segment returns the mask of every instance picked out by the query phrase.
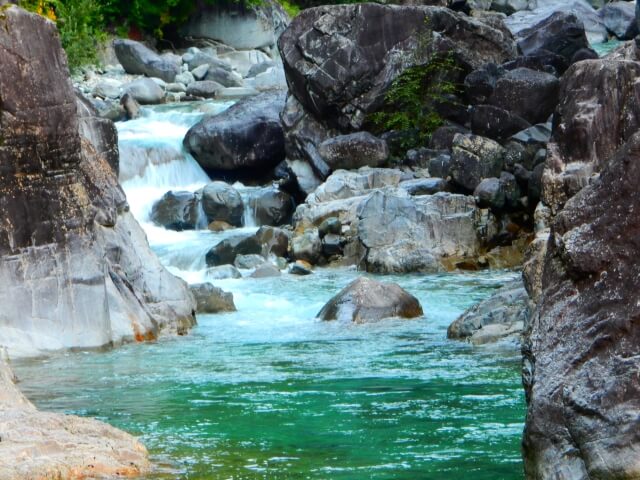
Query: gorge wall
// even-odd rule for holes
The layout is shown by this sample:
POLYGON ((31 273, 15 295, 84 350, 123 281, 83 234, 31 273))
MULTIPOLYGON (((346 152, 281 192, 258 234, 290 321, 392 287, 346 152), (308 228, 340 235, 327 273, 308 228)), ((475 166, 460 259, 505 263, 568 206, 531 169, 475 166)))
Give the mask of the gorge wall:
POLYGON ((56 27, 51 21, 6 4, 0 11, 0 185, 0 301, 0 345, 8 346, 10 355, 34 354, 40 351, 74 347, 96 347, 123 341, 153 339, 164 329, 183 333, 194 323, 194 301, 185 283, 168 273, 150 250, 143 232, 129 211, 125 196, 117 182, 118 157, 117 133, 112 122, 96 117, 92 107, 77 98, 72 88, 65 55, 61 47, 56 27))
POLYGON ((529 293, 537 305, 527 326, 523 348, 524 360, 523 377, 528 403, 528 411, 523 442, 526 477, 540 479, 636 478, 640 475, 638 421, 640 409, 639 355, 640 335, 637 297, 639 273, 638 258, 640 224, 636 210, 640 203, 637 186, 640 179, 640 90, 638 80, 640 63, 622 58, 618 52, 613 59, 577 62, 564 76, 543 178, 543 198, 537 212, 540 228, 529 253, 524 276, 529 293))

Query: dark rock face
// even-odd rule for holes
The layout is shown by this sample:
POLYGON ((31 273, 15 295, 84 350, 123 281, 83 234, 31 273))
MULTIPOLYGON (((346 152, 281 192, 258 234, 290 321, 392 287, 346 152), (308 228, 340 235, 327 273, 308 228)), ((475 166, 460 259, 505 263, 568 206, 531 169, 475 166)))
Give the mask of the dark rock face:
POLYGON ((337 136, 324 141, 318 147, 318 152, 322 158, 329 166, 332 170, 341 169, 357 169, 364 166, 377 167, 381 166, 385 163, 389 156, 389 149, 387 143, 383 140, 378 138, 367 132, 358 132, 352 134, 337 136))
POLYGON ((114 50, 119 61, 127 73, 134 74, 140 74, 160 78, 166 82, 173 82, 176 75, 180 73, 180 65, 168 58, 159 55, 141 43, 132 40, 118 39, 113 42, 114 50))
POLYGON ((194 296, 197 306, 196 308, 198 313, 215 313, 236 311, 232 293, 226 292, 210 283, 203 283, 201 284, 195 284, 190 286, 190 290, 194 296))
POLYGON ((493 93, 488 102, 507 111, 533 124, 545 122, 553 112, 558 101, 559 80, 551 74, 525 68, 518 68, 509 72, 497 80, 493 93))
POLYGON ((499 141, 503 140, 516 133, 529 127, 530 123, 525 120, 521 117, 502 108, 491 105, 478 105, 471 108, 471 129, 474 134, 488 137, 499 141))
POLYGON ((542 268, 541 294, 529 327, 528 340, 523 351, 525 358, 523 375, 529 407, 523 443, 526 477, 539 479, 634 478, 640 476, 637 460, 640 400, 639 360, 640 330, 636 325, 640 315, 637 293, 640 286, 640 265, 636 260, 639 244, 640 218, 635 212, 640 202, 640 136, 636 132, 612 158, 597 180, 568 201, 553 223, 542 268))
POLYGON ((54 24, 11 5, 2 9, 0 37, 0 148, 0 300, 3 306, 0 316, 0 342, 12 352, 31 354, 47 350, 77 347, 96 347, 123 341, 155 338, 163 329, 184 332, 194 323, 194 301, 185 283, 169 274, 150 251, 143 232, 127 209, 125 197, 117 182, 117 131, 109 120, 96 118, 96 112, 85 102, 77 101, 71 86, 66 61, 54 24))
POLYGON ((208 266, 216 266, 233 264, 238 255, 261 254, 263 248, 255 235, 238 235, 222 241, 213 247, 206 255, 206 262, 208 266))
POLYGON ((240 193, 234 188, 224 182, 217 181, 209 184, 204 187, 201 192, 202 202, 202 208, 207 218, 208 223, 215 221, 223 221, 231 225, 239 227, 243 225, 244 204, 240 193))
POLYGON ((518 47, 522 54, 531 55, 543 52, 550 52, 561 56, 570 62, 578 50, 589 48, 588 42, 583 24, 575 15, 562 12, 556 12, 548 18, 529 28, 521 31, 517 34, 518 47))
POLYGON ((290 26, 281 36, 278 43, 290 91, 311 115, 342 131, 359 130, 367 114, 379 107, 385 92, 396 77, 409 66, 422 63, 431 52, 418 52, 417 58, 411 59, 421 35, 427 34, 426 21, 435 33, 429 49, 454 53, 459 63, 469 71, 487 62, 501 63, 515 56, 514 43, 509 34, 472 18, 441 7, 418 7, 369 4, 358 4, 321 7, 305 10, 293 20, 290 26))
POLYGON ((281 92, 273 92, 242 100, 221 114, 205 118, 189 130, 184 140, 185 147, 204 169, 217 171, 245 171, 258 169, 264 173, 284 160, 284 136, 279 116, 285 102, 285 94, 281 92))
POLYGON ((417 299, 396 284, 390 283, 384 283, 365 277, 359 277, 348 285, 329 301, 317 315, 321 320, 331 320, 350 321, 356 323, 362 323, 373 322, 392 317, 409 318, 415 318, 423 315, 422 307, 417 299))
POLYGON ((640 72, 640 63, 629 61, 591 60, 573 65, 563 78, 560 91, 560 100, 554 120, 554 131, 548 147, 548 164, 550 168, 544 173, 544 202, 554 210, 560 208, 565 201, 587 185, 591 176, 602 170, 619 146, 631 137, 640 127, 640 89, 636 81, 640 72))
POLYGON ((199 203, 197 198, 192 192, 182 191, 169 191, 160 199, 154 204, 151 211, 150 218, 154 223, 168 229, 178 231, 195 229, 198 223, 199 203))

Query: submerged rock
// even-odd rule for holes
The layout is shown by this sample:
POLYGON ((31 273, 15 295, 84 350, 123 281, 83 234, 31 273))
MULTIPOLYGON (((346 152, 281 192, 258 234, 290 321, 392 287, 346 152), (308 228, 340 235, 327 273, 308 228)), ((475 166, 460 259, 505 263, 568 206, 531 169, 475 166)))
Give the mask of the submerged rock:
POLYGON ((210 283, 202 283, 190 285, 190 289, 196 301, 196 309, 198 313, 215 313, 236 311, 232 293, 226 292, 210 283))
POLYGON ((466 339, 475 344, 483 344, 509 337, 514 337, 518 339, 522 332, 529 313, 528 308, 528 295, 520 279, 506 285, 489 297, 466 311, 450 325, 447 331, 448 338, 455 339, 466 339))
POLYGON ((0 301, 3 307, 0 313, 0 344, 8 346, 10 354, 36 354, 42 351, 76 347, 87 348, 155 338, 163 331, 185 333, 194 322, 195 303, 185 283, 167 272, 150 249, 144 233, 129 211, 124 194, 117 182, 118 153, 116 128, 111 121, 99 118, 88 103, 77 101, 69 81, 66 60, 53 23, 13 6, 2 8, 2 23, 7 28, 0 29, 0 63, 4 66, 0 71, 0 216, 0 301))
POLYGON ((415 318, 423 315, 423 310, 418 300, 396 284, 390 283, 384 283, 365 277, 359 277, 348 285, 329 301, 317 315, 322 320, 330 320, 351 321, 355 323, 362 323, 373 322, 392 317, 407 318, 415 318))

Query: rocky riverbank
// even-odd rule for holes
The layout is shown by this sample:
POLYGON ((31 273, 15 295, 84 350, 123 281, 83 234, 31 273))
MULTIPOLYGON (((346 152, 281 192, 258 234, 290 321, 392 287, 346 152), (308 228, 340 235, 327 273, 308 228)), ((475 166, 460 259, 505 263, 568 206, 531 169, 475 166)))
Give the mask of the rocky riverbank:
MULTIPOLYGON (((148 113, 147 105, 213 100, 229 102, 220 114, 205 116, 187 130, 179 155, 193 159, 213 180, 192 190, 168 191, 150 207, 149 220, 167 231, 220 232, 250 226, 258 229, 231 233, 201 252, 209 279, 309 275, 319 266, 353 266, 370 273, 393 274, 523 267, 528 300, 518 282, 463 315, 449 328, 449 336, 481 344, 524 335, 524 379, 529 407, 524 443, 527 475, 532 478, 633 477, 638 474, 633 454, 636 378, 634 314, 634 190, 639 102, 634 82, 640 70, 635 41, 600 61, 588 41, 632 38, 638 30, 630 3, 614 2, 596 10, 581 0, 562 7, 550 2, 495 2, 418 6, 360 4, 312 7, 290 22, 277 4, 269 2, 253 12, 265 27, 247 44, 241 30, 257 23, 213 9, 184 28, 185 47, 161 53, 133 40, 115 40, 112 53, 119 64, 84 72, 73 89, 54 24, 13 6, 2 6, 0 93, 0 219, 0 299, 0 342, 13 355, 32 355, 57 349, 106 347, 129 341, 152 341, 164 332, 184 335, 195 322, 195 312, 235 311, 234 299, 209 283, 189 286, 169 273, 152 252, 118 182, 134 179, 136 171, 120 172, 115 121, 133 120, 148 113), (451 90, 418 98, 437 124, 427 138, 413 125, 380 125, 379 114, 390 113, 389 95, 401 81, 441 60, 435 76, 451 90), (237 30, 206 37, 212 26, 235 22, 237 30)), ((3 363, 0 373, 8 388, 6 407, 0 407, 0 424, 15 444, 1 440, 0 459, 21 450, 19 422, 41 422, 55 438, 58 427, 81 434, 61 441, 88 443, 94 464, 36 445, 33 456, 11 476, 39 475, 48 464, 59 477, 86 475, 91 467, 106 475, 135 475, 147 469, 144 449, 132 438, 94 422, 37 413, 16 390, 3 363), (96 446, 95 432, 118 444, 115 457, 96 446)), ((321 310, 323 319, 350 318, 357 323, 397 316, 421 317, 423 308, 404 290, 359 279, 321 310)), ((153 155, 152 147, 143 147, 142 156, 153 155)))

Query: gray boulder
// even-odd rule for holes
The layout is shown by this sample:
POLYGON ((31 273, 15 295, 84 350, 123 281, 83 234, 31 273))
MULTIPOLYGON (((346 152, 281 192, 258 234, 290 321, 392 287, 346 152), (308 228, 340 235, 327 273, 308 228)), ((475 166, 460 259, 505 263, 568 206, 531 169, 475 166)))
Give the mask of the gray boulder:
POLYGON ((205 118, 189 130, 184 140, 185 147, 205 169, 214 170, 235 171, 260 170, 264 173, 284 160, 284 138, 279 116, 285 100, 285 94, 281 92, 271 92, 242 100, 221 114, 205 118))
POLYGON ((506 201, 505 193, 503 187, 503 186, 498 178, 484 178, 476 188, 474 192, 474 196, 479 207, 484 208, 490 208, 498 211, 504 208, 506 201))
POLYGON ((228 63, 220 59, 215 55, 209 52, 197 49, 193 49, 188 53, 183 56, 183 60, 187 65, 190 71, 192 72, 197 68, 207 64, 211 68, 219 68, 227 71, 231 71, 231 67, 228 63))
POLYGON ((162 196, 158 201, 153 204, 150 216, 152 222, 168 229, 178 231, 194 229, 197 227, 199 214, 199 203, 198 199, 194 193, 185 191, 169 191, 162 196))
POLYGON ((242 87, 244 84, 241 76, 233 72, 223 68, 212 66, 210 66, 206 74, 205 80, 212 81, 220 84, 225 87, 242 87))
POLYGON ((180 64, 173 59, 161 56, 144 45, 136 41, 125 39, 118 39, 113 42, 114 51, 119 61, 127 73, 134 74, 141 74, 150 77, 155 77, 160 78, 166 82, 173 82, 177 74, 180 74, 180 64))
POLYGON ((190 285, 190 290, 196 301, 196 311, 199 313, 215 313, 236 311, 232 293, 226 292, 210 283, 202 283, 198 284, 190 285))
POLYGON ((288 250, 290 234, 288 231, 270 226, 261 226, 255 234, 256 239, 262 247, 262 254, 265 256, 274 255, 277 257, 286 257, 288 250))
POLYGON ((224 87, 224 86, 214 81, 208 80, 201 81, 195 81, 188 84, 186 91, 187 95, 194 97, 209 98, 215 98, 224 87))
POLYGON ((270 263, 264 263, 259 266, 251 273, 250 278, 269 278, 281 276, 281 272, 277 267, 270 263))
POLYGON ((322 243, 317 229, 313 228, 294 236, 291 242, 292 257, 296 260, 302 260, 308 262, 313 265, 319 261, 322 255, 322 243))
POLYGON ((193 75, 194 79, 200 81, 205 79, 210 68, 210 64, 203 64, 196 67, 192 70, 191 71, 191 75, 193 75))
POLYGON ((231 265, 221 265, 207 268, 206 273, 206 278, 212 280, 235 279, 243 278, 241 274, 235 266, 231 265))
POLYGON ((504 164, 504 148, 496 142, 490 139, 474 135, 467 135, 457 134, 454 139, 450 170, 453 181, 460 186, 471 191, 475 190, 482 180, 486 178, 495 177, 499 176, 504 164))
POLYGON ((234 261, 234 266, 239 269, 245 269, 243 270, 253 269, 257 268, 265 263, 265 259, 261 255, 255 254, 248 254, 246 255, 237 255, 234 261))
POLYGON ((541 19, 539 23, 519 31, 516 35, 519 50, 525 55, 533 55, 542 52, 551 52, 561 56, 570 64, 575 54, 582 49, 590 48, 584 28, 584 24, 573 14, 562 12, 554 13, 548 17, 541 19))
POLYGON ((621 40, 629 40, 634 38, 638 33, 638 26, 636 22, 635 11, 636 7, 632 1, 614 1, 603 6, 597 13, 603 21, 608 31, 621 40))
POLYGON ((236 189, 224 182, 218 181, 207 184, 201 191, 201 196, 202 208, 208 223, 215 221, 223 221, 231 225, 238 227, 243 226, 244 203, 240 194, 236 189))
POLYGON ((343 169, 357 169, 364 166, 375 167, 381 166, 386 162, 389 157, 389 147, 385 141, 367 132, 358 132, 353 134, 343 135, 327 139, 318 146, 318 152, 332 170, 343 169))
POLYGON ((220 242, 210 249, 206 255, 206 264, 211 267, 223 265, 232 265, 238 255, 262 254, 262 246, 254 235, 236 235, 220 242))
POLYGON ((490 340, 497 340, 509 336, 519 338, 529 317, 529 298, 521 280, 517 280, 509 283, 501 288, 494 294, 467 310, 448 327, 447 337, 451 339, 467 339, 473 343, 478 344, 489 343, 490 340), (497 333, 502 331, 504 335, 497 333), (503 327, 498 329, 494 326, 503 327))
POLYGON ((156 104, 164 102, 165 93, 162 87, 161 87, 150 78, 141 78, 123 86, 123 91, 127 93, 140 104, 156 104))
POLYGON ((348 285, 329 301, 318 314, 319 319, 327 321, 332 320, 347 321, 357 323, 375 322, 388 318, 415 318, 423 315, 423 310, 418 300, 395 283, 384 283, 365 277, 359 277, 348 285))
POLYGON ((431 195, 449 190, 448 184, 446 180, 441 178, 434 177, 430 178, 423 178, 404 181, 399 184, 399 187, 407 191, 411 195, 431 195))

